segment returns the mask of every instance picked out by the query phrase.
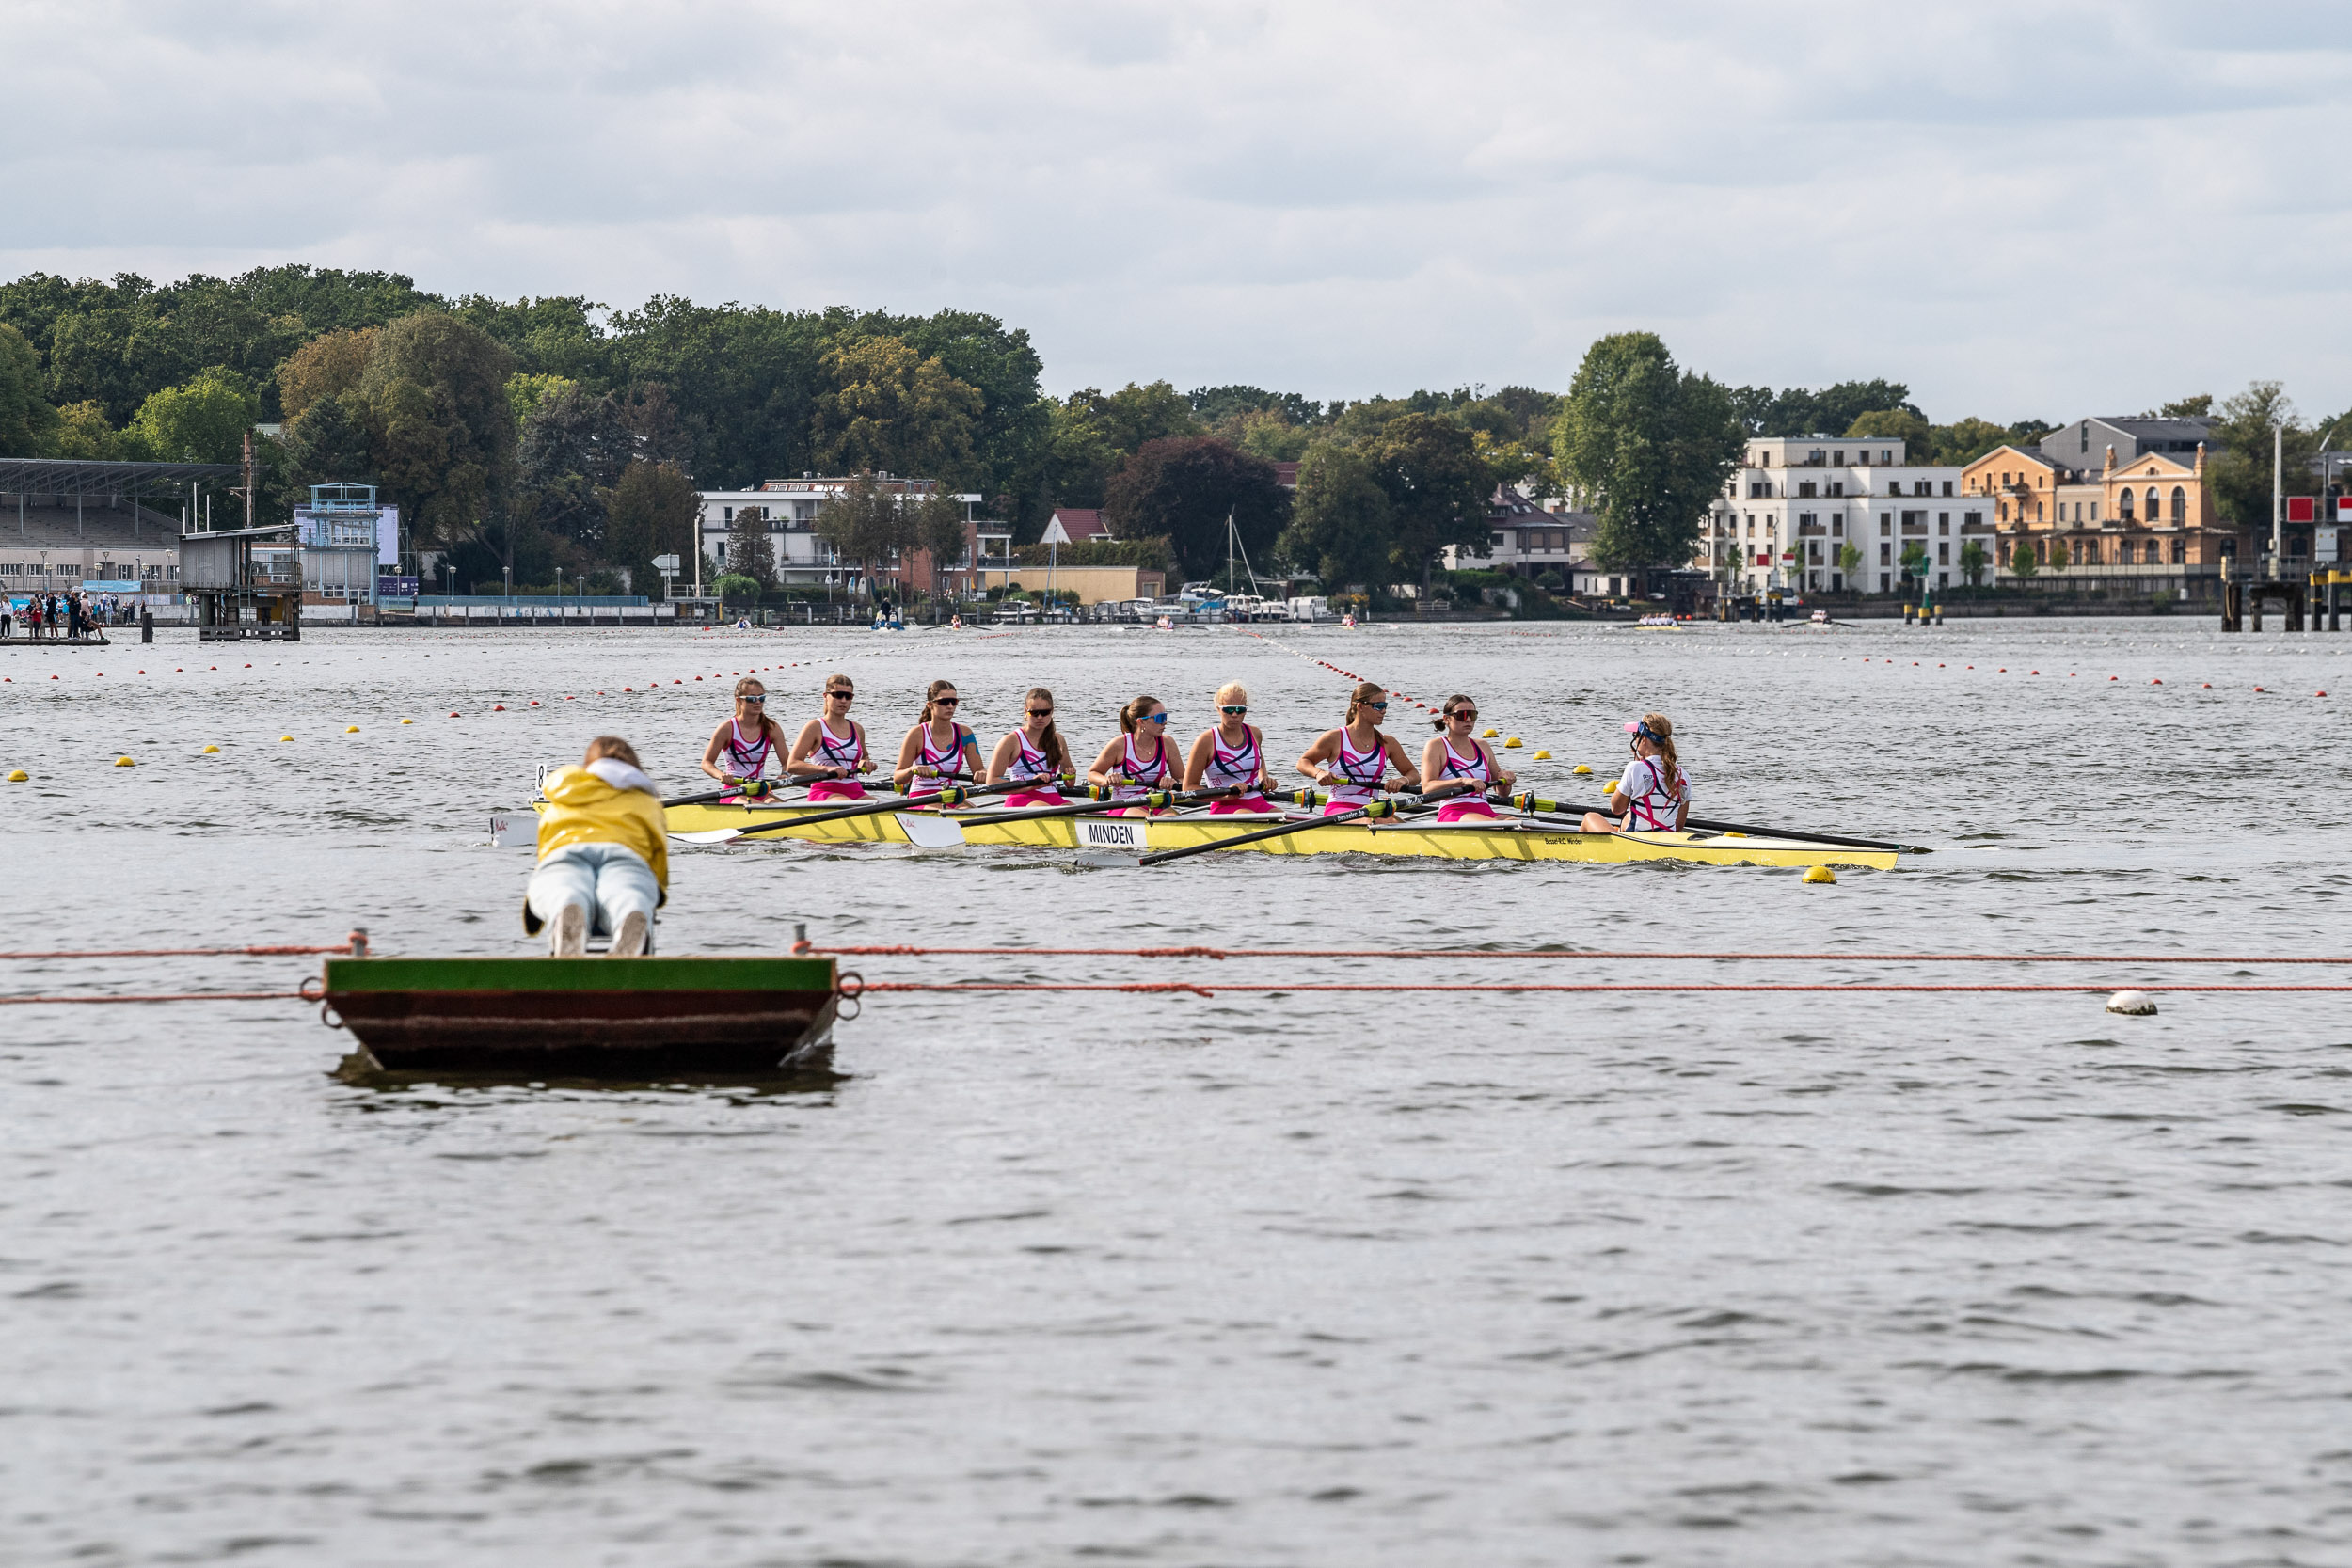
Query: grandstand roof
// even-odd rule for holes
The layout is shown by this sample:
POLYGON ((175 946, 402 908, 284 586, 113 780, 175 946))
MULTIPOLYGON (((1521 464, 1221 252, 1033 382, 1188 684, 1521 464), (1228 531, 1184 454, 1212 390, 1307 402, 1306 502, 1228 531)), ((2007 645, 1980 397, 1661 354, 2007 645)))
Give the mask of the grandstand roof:
POLYGON ((240 477, 242 468, 235 465, 178 463, 98 462, 74 459, 0 458, 0 495, 90 496, 94 495, 161 496, 178 493, 191 481, 240 477))

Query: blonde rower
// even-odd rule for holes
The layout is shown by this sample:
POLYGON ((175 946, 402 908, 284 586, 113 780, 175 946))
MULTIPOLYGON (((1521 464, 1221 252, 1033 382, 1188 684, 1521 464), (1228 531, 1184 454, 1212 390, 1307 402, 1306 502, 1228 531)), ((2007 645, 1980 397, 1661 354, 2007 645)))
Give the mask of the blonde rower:
POLYGON ((1629 746, 1634 754, 1610 796, 1609 806, 1622 820, 1614 821, 1599 813, 1587 813, 1581 825, 1584 832, 1662 832, 1682 830, 1688 815, 1691 794, 1690 780, 1677 764, 1671 722, 1662 714, 1651 712, 1624 726, 1632 736, 1629 746))
POLYGON ((871 756, 863 726, 849 716, 854 698, 854 685, 847 675, 836 673, 826 678, 819 716, 807 722, 791 747, 786 772, 811 781, 807 797, 810 801, 865 799, 866 793, 857 775, 872 769, 871 756))
POLYGON ((1472 732, 1479 712, 1473 699, 1457 693, 1446 699, 1433 725, 1439 732, 1425 744, 1422 764, 1426 799, 1443 790, 1447 797, 1436 819, 1441 825, 1468 818, 1493 818, 1495 815, 1483 797, 1511 784, 1517 776, 1502 768, 1490 746, 1472 732))
MULTIPOLYGON (((780 725, 766 715, 764 685, 757 678, 746 676, 734 687, 734 715, 713 731, 700 766, 704 773, 728 786, 748 783, 754 786, 744 793, 763 796, 772 786, 761 781, 771 754, 781 753, 785 740, 780 725)), ((741 795, 729 795, 726 801, 741 800, 741 795)))
POLYGON ((1327 785, 1331 799, 1324 815, 1332 815, 1370 804, 1376 791, 1393 787, 1421 788, 1421 775, 1405 754, 1398 741, 1378 729, 1389 707, 1384 688, 1365 681, 1352 692, 1343 726, 1322 735, 1298 761, 1298 772, 1318 784, 1327 785))
POLYGON ((1123 809, 1110 815, 1152 815, 1140 802, 1147 792, 1174 789, 1180 779, 1166 731, 1169 716, 1158 698, 1141 694, 1120 710, 1120 736, 1104 746, 1088 775, 1090 784, 1114 786, 1113 800, 1124 803, 1123 809))
POLYGON ((1273 812, 1274 808, 1263 793, 1267 781, 1262 731, 1247 722, 1248 694, 1239 683, 1228 683, 1216 693, 1221 721, 1196 738, 1187 756, 1183 784, 1186 791, 1228 789, 1240 793, 1215 800, 1209 808, 1212 815, 1273 812))
POLYGON ((933 794, 954 781, 977 781, 982 770, 975 732, 956 721, 961 699, 953 683, 941 678, 930 684, 920 719, 903 738, 893 782, 902 794, 933 794))
POLYGON ((1009 807, 1051 806, 1068 803, 1054 785, 1072 765, 1069 750, 1054 724, 1055 701, 1050 689, 1039 686, 1026 692, 1024 723, 1007 734, 996 746, 988 769, 988 784, 994 784, 1010 780, 1032 781, 1034 786, 1010 792, 1005 800, 1009 807))

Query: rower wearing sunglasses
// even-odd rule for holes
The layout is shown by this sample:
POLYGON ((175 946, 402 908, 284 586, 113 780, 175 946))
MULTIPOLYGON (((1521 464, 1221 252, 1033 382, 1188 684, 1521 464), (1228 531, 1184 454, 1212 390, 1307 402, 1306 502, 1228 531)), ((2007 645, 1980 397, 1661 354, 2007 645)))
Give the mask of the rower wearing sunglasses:
POLYGON ((1187 756, 1183 785, 1187 792, 1227 789, 1237 792, 1211 803, 1210 815, 1271 813, 1275 809, 1263 795, 1267 780, 1262 731, 1247 722, 1248 694, 1238 682, 1226 684, 1216 694, 1221 721, 1197 736, 1187 756))
POLYGON ((1517 775, 1503 768, 1490 747, 1471 731, 1479 713, 1473 698, 1457 693, 1446 699, 1432 725, 1439 732, 1425 744, 1422 764, 1424 779, 1424 802, 1442 794, 1446 797, 1436 820, 1440 826, 1463 820, 1493 819, 1495 815, 1484 797, 1498 790, 1507 790, 1517 775))
POLYGON ((1422 776, 1406 756, 1398 741, 1378 729, 1389 706, 1384 688, 1367 681, 1354 689, 1343 727, 1325 733, 1298 760, 1298 772, 1318 784, 1327 786, 1330 800, 1323 814, 1328 816, 1367 806, 1381 789, 1420 789, 1422 776))
POLYGON ((835 673, 826 679, 819 716, 807 722, 792 746, 785 769, 789 775, 810 781, 807 799, 811 802, 863 800, 867 794, 857 775, 872 770, 873 765, 863 726, 849 716, 854 698, 854 685, 846 675, 835 673))
POLYGON ((1055 700, 1048 688, 1031 688, 1025 700, 1025 722, 1000 739, 992 757, 987 777, 991 785, 1009 781, 1025 781, 1030 786, 1010 792, 1004 802, 1009 808, 1059 806, 1068 803, 1055 785, 1071 764, 1069 749, 1054 725, 1055 700))
POLYGON ((1588 811, 1581 825, 1584 832, 1667 832, 1682 830, 1687 818, 1691 796, 1690 777, 1678 767, 1671 722, 1661 713, 1650 712, 1626 726, 1633 757, 1609 797, 1609 808, 1620 820, 1588 811))
POLYGON ((1122 808, 1108 814, 1116 816, 1152 815, 1141 802, 1146 793, 1174 788, 1179 777, 1172 761, 1166 730, 1169 716, 1160 700, 1147 694, 1136 697, 1120 711, 1121 736, 1104 746, 1088 775, 1090 784, 1113 787, 1113 800, 1122 808))
POLYGON ((704 773, 728 786, 748 785, 741 794, 723 797, 722 803, 736 803, 746 796, 765 796, 774 785, 763 778, 770 758, 782 752, 784 736, 780 726, 766 715, 764 684, 754 677, 743 677, 734 687, 734 715, 713 731, 700 766, 704 773))
POLYGON ((975 732, 955 721, 961 700, 953 682, 938 678, 930 684, 920 719, 903 738, 893 782, 902 794, 919 796, 936 793, 953 782, 977 782, 982 768, 975 732))

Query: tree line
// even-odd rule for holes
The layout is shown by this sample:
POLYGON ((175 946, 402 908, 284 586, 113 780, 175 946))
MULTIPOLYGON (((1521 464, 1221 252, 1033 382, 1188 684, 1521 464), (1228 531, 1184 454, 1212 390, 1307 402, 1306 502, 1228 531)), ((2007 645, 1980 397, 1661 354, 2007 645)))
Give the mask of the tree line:
MULTIPOLYGON (((1817 388, 1730 386, 1680 366, 1655 333, 1616 333, 1593 343, 1562 393, 1512 385, 1327 402, 1241 384, 1179 390, 1167 380, 1046 397, 1027 333, 972 311, 790 310, 661 296, 617 312, 583 298, 440 297, 399 274, 286 266, 160 285, 126 273, 103 283, 35 274, 0 285, 0 453, 230 462, 256 422, 279 428, 261 448, 264 516, 279 518, 313 482, 367 481, 402 507, 411 545, 445 553, 463 580, 545 581, 559 568, 580 579, 653 587, 652 557, 691 550, 694 490, 741 489, 805 472, 914 476, 983 497, 986 511, 1030 542, 1054 506, 1102 507, 1117 534, 1195 578, 1224 568, 1228 522, 1255 564, 1310 572, 1328 586, 1427 583, 1449 546, 1484 552, 1489 499, 1500 485, 1569 498, 1597 514, 1593 559, 1609 571, 1688 562, 1706 514, 1752 436, 1900 436, 1915 458, 1955 465, 2053 429, 2043 420, 1930 422, 1899 381, 1854 380, 1817 388), (1277 465, 1295 463, 1295 493, 1280 484, 1277 465)), ((2304 426, 2275 384, 2259 383, 2217 408, 2227 434, 2214 478, 2225 516, 2267 520, 2266 466, 2254 452, 2283 420, 2294 458, 2315 448, 2329 420, 2304 426)), ((946 545, 946 511, 875 503, 870 484, 829 531, 846 560, 877 562, 926 537, 946 545)), ((730 554, 757 581, 773 571, 748 531, 730 554)), ((2165 410, 2213 410, 2201 397, 2165 410)))

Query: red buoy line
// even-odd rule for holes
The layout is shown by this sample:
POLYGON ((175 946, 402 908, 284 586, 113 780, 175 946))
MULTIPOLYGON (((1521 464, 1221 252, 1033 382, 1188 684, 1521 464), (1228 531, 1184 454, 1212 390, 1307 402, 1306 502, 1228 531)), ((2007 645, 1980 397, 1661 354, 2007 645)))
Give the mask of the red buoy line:
MULTIPOLYGON (((1370 982, 1216 983, 1213 987, 1185 982, 868 982, 856 975, 843 975, 838 989, 844 999, 882 992, 1060 992, 1185 993, 1213 998, 1220 991, 1253 993, 1330 992, 1627 993, 2047 993, 2110 994, 2112 987, 2091 984, 1979 983, 1826 983, 1527 982, 1392 983, 1370 982)), ((2176 983, 2135 986, 2139 992, 2189 993, 2352 992, 2352 984, 2176 983)))
POLYGON ((2008 954, 1839 951, 1772 952, 1659 952, 1548 949, 1528 950, 1328 948, 1224 949, 1205 946, 1116 948, 1055 948, 1047 947, 794 944, 796 956, 946 956, 1202 958, 1217 960, 1311 958, 1322 958, 1475 959, 1622 961, 1828 961, 1880 962, 2218 964, 2242 965, 2352 965, 2352 956, 2235 956, 2119 954, 2008 954))

